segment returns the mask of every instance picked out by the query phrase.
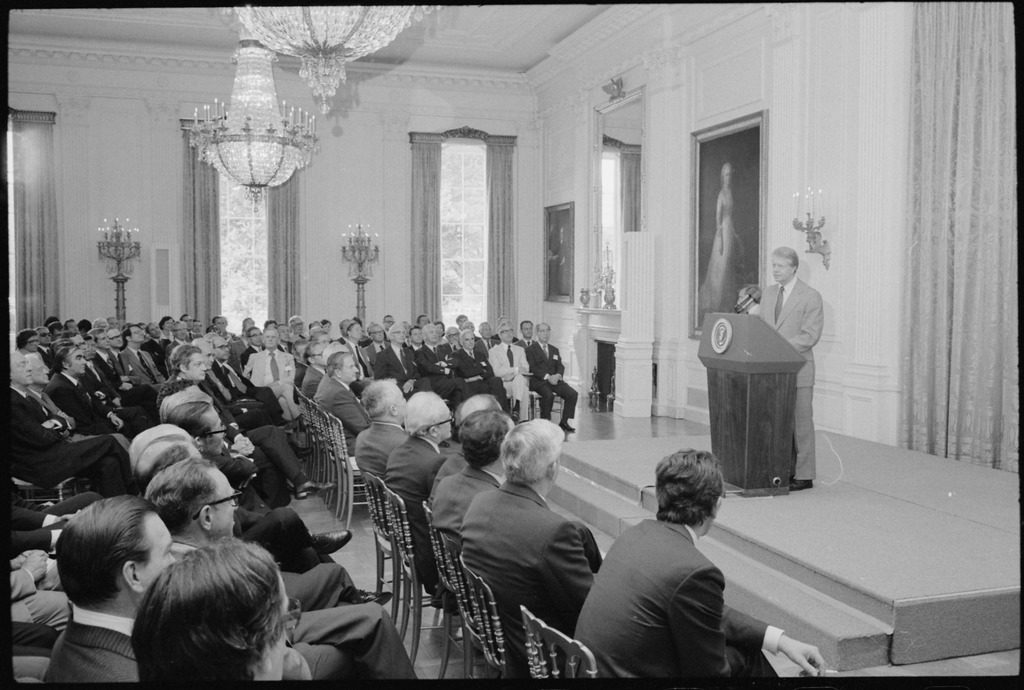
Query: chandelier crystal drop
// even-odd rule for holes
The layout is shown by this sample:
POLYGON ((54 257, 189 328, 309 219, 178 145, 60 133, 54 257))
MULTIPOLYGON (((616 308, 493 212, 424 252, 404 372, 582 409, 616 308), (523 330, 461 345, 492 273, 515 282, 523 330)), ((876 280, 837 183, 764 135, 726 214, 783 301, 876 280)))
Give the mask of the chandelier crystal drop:
POLYGON ((258 41, 244 38, 240 41, 234 57, 237 68, 229 107, 215 101, 213 108, 205 106, 202 113, 196 110, 190 136, 190 145, 197 148, 200 159, 245 187, 249 197, 255 204, 261 199, 263 188, 277 186, 287 181, 297 169, 305 167, 310 161, 317 141, 315 116, 294 107, 287 111, 284 103, 278 106, 272 65, 275 55, 258 41))
POLYGON ((262 6, 235 7, 236 13, 247 30, 267 47, 279 53, 296 57, 301 60, 300 75, 310 86, 323 114, 327 114, 339 84, 346 79, 345 64, 385 47, 405 28, 440 6, 428 5, 420 6, 381 5, 377 6, 297 6, 282 7, 262 6))

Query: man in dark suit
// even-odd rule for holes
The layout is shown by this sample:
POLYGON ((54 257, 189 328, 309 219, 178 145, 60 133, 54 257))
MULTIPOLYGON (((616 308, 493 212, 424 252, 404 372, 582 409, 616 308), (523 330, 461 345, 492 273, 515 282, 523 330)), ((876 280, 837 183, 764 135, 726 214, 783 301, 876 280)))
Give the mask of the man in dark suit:
POLYGON ((350 320, 344 326, 342 336, 338 338, 337 342, 348 347, 353 355, 358 374, 357 378, 350 386, 352 390, 357 396, 361 396, 364 389, 374 378, 374 371, 372 363, 366 356, 363 349, 359 344, 363 337, 362 325, 358 321, 350 320))
POLYGON ((621 534, 609 552, 581 611, 574 635, 594 652, 600 677, 755 677, 776 675, 761 650, 781 652, 811 675, 819 675, 826 665, 817 648, 788 637, 782 631, 723 605, 725 580, 720 570, 696 548, 696 541, 710 530, 723 499, 724 485, 718 462, 710 452, 681 450, 663 459, 656 467, 657 521, 646 520, 621 534))
POLYGON ((453 376, 450 364, 439 352, 440 340, 440 330, 436 325, 427 323, 422 329, 424 337, 424 345, 415 352, 414 358, 419 374, 429 382, 430 389, 442 397, 453 408, 457 407, 465 397, 465 383, 463 379, 453 376))
POLYGON ((466 397, 480 393, 492 394, 501 404, 504 411, 511 414, 511 407, 502 382, 500 378, 496 376, 486 354, 482 355, 475 349, 476 340, 472 331, 466 330, 461 332, 460 337, 461 348, 452 354, 450 358, 453 374, 464 381, 466 397))
POLYGON ((204 336, 212 349, 212 359, 209 375, 220 392, 221 386, 230 404, 239 405, 249 401, 255 401, 261 406, 271 424, 278 426, 285 424, 282 410, 276 395, 270 388, 263 386, 256 386, 247 378, 237 373, 230 365, 230 349, 227 339, 219 334, 213 333, 204 336))
POLYGON ((88 478, 96 491, 105 496, 122 494, 133 488, 128 453, 112 435, 102 435, 75 441, 69 441, 70 431, 64 420, 52 414, 28 391, 29 379, 26 368, 24 355, 14 350, 10 356, 11 376, 9 443, 10 475, 48 489, 70 477, 77 476, 88 478))
POLYGON ((146 339, 139 348, 149 353, 151 358, 165 379, 169 375, 166 368, 165 345, 167 344, 161 342, 162 332, 156 322, 149 322, 143 326, 146 334, 146 339))
POLYGON ((405 347, 406 334, 402 324, 394 324, 389 332, 389 343, 381 350, 377 354, 373 364, 374 376, 375 380, 388 379, 394 379, 405 396, 410 396, 415 392, 430 390, 430 384, 429 379, 421 378, 410 349, 405 347))
POLYGON ((557 347, 549 344, 550 334, 550 325, 541 322, 536 328, 537 340, 525 348, 527 360, 532 376, 528 379, 530 390, 540 395, 540 417, 550 420, 555 394, 563 399, 561 418, 559 425, 563 430, 571 433, 576 430, 568 423, 575 415, 578 393, 563 380, 565 367, 557 347))
POLYGON ((370 419, 364 408, 350 388, 351 383, 356 380, 357 371, 353 356, 346 346, 336 346, 343 348, 330 355, 327 360, 326 374, 321 380, 313 400, 319 403, 342 422, 348 454, 354 456, 355 452, 355 439, 360 432, 370 426, 370 419))
POLYGON ((386 331, 379 323, 371 322, 366 330, 366 334, 370 337, 370 342, 363 346, 363 353, 366 360, 373 368, 377 355, 387 347, 386 331))
MULTIPOLYGON (((820 293, 796 277, 799 261, 798 254, 790 247, 778 247, 772 254, 772 274, 776 283, 766 288, 757 311, 763 320, 776 329, 807 361, 797 373, 794 413, 794 457, 789 486, 790 491, 810 489, 816 476, 815 444, 813 418, 813 390, 815 375, 813 348, 820 339, 823 328, 823 306, 820 293)), ((739 294, 746 295, 746 287, 739 294)))
POLYGON ((135 612, 146 589, 173 560, 171 553, 171 536, 150 503, 138 497, 121 496, 95 502, 83 510, 64 530, 56 546, 58 570, 64 590, 73 605, 73 617, 54 647, 45 679, 50 683, 83 682, 105 683, 118 682, 138 682, 138 671, 130 638, 135 612))
POLYGON ((98 493, 87 491, 71 497, 58 503, 44 507, 40 504, 24 500, 14 491, 11 495, 11 542, 9 546, 9 556, 13 558, 24 551, 33 550, 52 551, 63 529, 69 520, 80 510, 103 497, 98 493))
POLYGON ((159 418, 156 408, 157 388, 144 384, 136 385, 127 377, 119 359, 118 344, 123 342, 120 330, 114 328, 109 328, 104 331, 92 331, 96 353, 92 362, 98 372, 103 375, 107 382, 118 394, 125 406, 141 406, 154 419, 159 418))
POLYGON ((149 353, 141 349, 141 345, 145 341, 147 336, 141 324, 130 324, 122 331, 122 336, 126 342, 126 348, 120 352, 119 357, 121 364, 126 376, 135 384, 145 384, 158 387, 167 379, 160 372, 149 353))
POLYGON ((373 381, 363 390, 362 403, 369 417, 372 421, 371 425, 358 434, 355 445, 355 460, 361 472, 365 472, 383 478, 385 473, 388 457, 393 450, 407 441, 410 436, 403 427, 407 405, 406 400, 397 385, 390 381, 373 381))
POLYGON ((490 585, 494 593, 506 638, 508 677, 528 677, 523 626, 519 606, 524 605, 548 624, 569 636, 573 635, 580 609, 590 589, 599 558, 588 557, 583 526, 560 516, 548 507, 545 497, 554 485, 559 471, 559 458, 565 435, 556 425, 545 420, 531 420, 515 427, 506 435, 501 456, 507 481, 497 490, 479 493, 473 499, 462 522, 462 555, 466 565, 490 585))
POLYGON ((410 397, 406 408, 405 427, 411 436, 406 442, 392 451, 388 458, 384 479, 386 485, 404 499, 412 538, 417 576, 427 592, 434 594, 438 581, 438 573, 429 537, 429 533, 422 502, 428 499, 437 471, 444 461, 439 445, 451 436, 451 414, 443 400, 437 394, 430 392, 419 392, 410 397))
MULTIPOLYGON (((461 348, 460 332, 457 326, 451 326, 444 330, 443 329, 444 341, 438 345, 438 353, 441 358, 446 358, 453 354, 461 348)), ((440 329, 443 328, 440 323, 433 324, 440 329)))
POLYGON ((473 498, 482 491, 497 490, 504 480, 504 470, 500 461, 500 446, 506 435, 514 426, 510 417, 499 410, 483 410, 469 415, 463 420, 460 429, 460 438, 464 456, 467 465, 461 472, 449 476, 434 484, 431 497, 431 505, 433 516, 433 526, 447 533, 460 543, 462 523, 464 517, 473 498))

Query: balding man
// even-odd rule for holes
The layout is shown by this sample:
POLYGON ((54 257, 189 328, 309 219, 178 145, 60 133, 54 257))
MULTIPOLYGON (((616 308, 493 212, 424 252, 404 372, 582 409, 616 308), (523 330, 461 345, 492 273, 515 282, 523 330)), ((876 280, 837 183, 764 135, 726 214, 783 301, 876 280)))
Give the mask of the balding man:
POLYGON ((355 454, 355 440, 359 433, 371 425, 370 419, 361 403, 351 388, 351 384, 356 380, 358 373, 353 355, 346 346, 335 344, 339 349, 329 356, 327 360, 326 374, 319 383, 314 399, 342 423, 348 452, 350 456, 355 454))
POLYGON ((501 457, 506 479, 498 490, 478 493, 471 502, 462 522, 462 555, 466 565, 491 586, 496 599, 506 638, 508 677, 528 677, 523 626, 519 605, 524 605, 549 625, 569 636, 573 635, 578 615, 593 582, 593 573, 599 564, 588 557, 583 526, 562 517, 550 509, 545 498, 555 484, 559 471, 559 458, 565 435, 556 425, 546 420, 531 420, 517 426, 508 433, 501 447, 501 457))
POLYGON ((487 394, 477 394, 467 399, 457 407, 453 416, 453 423, 452 436, 448 441, 443 453, 447 458, 438 471, 431 492, 432 496, 436 490, 438 483, 446 477, 461 472, 467 465, 461 443, 460 429, 464 420, 473 413, 483 410, 493 410, 502 411, 501 405, 493 395, 487 394))
POLYGON ((371 381, 363 392, 362 401, 372 424, 357 435, 355 447, 355 460, 361 472, 368 473, 384 478, 388 457, 393 450, 407 441, 409 437, 403 426, 405 418, 407 401, 395 382, 391 380, 371 381))
POLYGON ((464 380, 453 375, 450 362, 440 352, 441 339, 439 326, 428 323, 421 327, 424 338, 423 346, 414 352, 414 360, 420 375, 429 382, 430 389, 446 400, 450 407, 457 407, 465 397, 465 384, 464 380))
POLYGON ((389 339, 388 345, 378 352, 373 364, 374 376, 375 380, 388 379, 393 379, 407 397, 418 391, 430 390, 430 383, 428 379, 421 377, 414 360, 413 354, 409 348, 405 347, 406 341, 406 332, 402 324, 393 324, 388 333, 389 339))

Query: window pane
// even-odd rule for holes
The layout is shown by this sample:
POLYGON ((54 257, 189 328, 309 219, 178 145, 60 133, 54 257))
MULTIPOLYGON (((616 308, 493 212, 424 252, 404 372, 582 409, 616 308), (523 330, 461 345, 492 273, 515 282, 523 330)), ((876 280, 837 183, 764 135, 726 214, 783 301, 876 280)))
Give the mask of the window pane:
POLYGON ((442 148, 441 211, 441 257, 442 319, 447 323, 453 323, 457 315, 464 313, 476 324, 486 319, 487 241, 486 147, 482 142, 446 142, 442 148))
POLYGON ((223 174, 220 178, 221 288, 222 313, 228 320, 229 328, 237 333, 244 318, 251 317, 260 325, 268 318, 268 250, 265 196, 255 208, 245 194, 245 189, 223 174))

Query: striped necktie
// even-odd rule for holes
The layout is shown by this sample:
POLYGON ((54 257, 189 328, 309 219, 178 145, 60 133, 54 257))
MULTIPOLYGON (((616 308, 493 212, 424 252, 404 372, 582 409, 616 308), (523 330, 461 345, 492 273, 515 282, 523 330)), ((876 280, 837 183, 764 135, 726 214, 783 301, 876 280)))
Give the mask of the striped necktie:
POLYGON ((777 324, 782 310, 783 304, 785 287, 783 284, 780 288, 775 306, 774 315, 774 319, 777 324))

